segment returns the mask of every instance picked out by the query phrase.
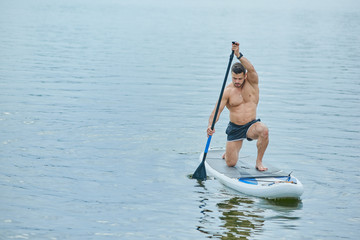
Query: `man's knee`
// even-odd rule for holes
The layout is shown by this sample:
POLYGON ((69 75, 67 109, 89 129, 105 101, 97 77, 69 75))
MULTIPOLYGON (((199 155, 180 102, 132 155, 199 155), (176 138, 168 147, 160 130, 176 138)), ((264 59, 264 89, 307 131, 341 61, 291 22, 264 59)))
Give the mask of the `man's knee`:
POLYGON ((260 129, 259 130, 259 136, 264 139, 267 139, 269 136, 269 130, 267 126, 265 125, 261 125, 260 129))
POLYGON ((234 167, 236 165, 238 158, 237 154, 233 153, 229 153, 231 154, 226 154, 225 159, 227 166, 232 167, 234 167))
POLYGON ((234 167, 236 165, 237 161, 233 159, 229 160, 226 159, 226 163, 228 167, 234 167))
POLYGON ((226 164, 230 167, 231 167, 235 166, 238 160, 239 152, 242 146, 243 141, 241 140, 242 141, 228 142, 227 143, 225 156, 226 164))

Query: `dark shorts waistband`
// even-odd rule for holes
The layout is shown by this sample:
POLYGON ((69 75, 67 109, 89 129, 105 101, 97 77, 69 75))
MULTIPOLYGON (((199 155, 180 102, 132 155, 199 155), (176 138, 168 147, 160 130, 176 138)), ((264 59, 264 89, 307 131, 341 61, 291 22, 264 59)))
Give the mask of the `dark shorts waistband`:
POLYGON ((231 122, 230 121, 226 130, 227 137, 227 141, 238 141, 246 139, 249 141, 251 141, 254 139, 247 138, 247 132, 248 130, 254 123, 262 121, 259 119, 255 119, 243 125, 238 125, 234 123, 231 122))

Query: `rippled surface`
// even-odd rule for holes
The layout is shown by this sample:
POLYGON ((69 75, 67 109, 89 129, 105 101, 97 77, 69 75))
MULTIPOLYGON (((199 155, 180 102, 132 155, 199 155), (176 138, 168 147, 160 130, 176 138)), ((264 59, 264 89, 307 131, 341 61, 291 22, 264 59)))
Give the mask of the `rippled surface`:
MULTIPOLYGON (((360 50, 359 3, 355 1, 330 2, 324 1, 274 1, 254 1, 250 3, 239 1, 117 1, 113 0, 97 1, 74 0, 56 1, 37 0, 33 1, 18 0, 0 2, 0 129, 0 239, 289 239, 358 239, 360 212, 358 208, 360 193, 359 156, 360 50), (239 194, 212 180, 201 183, 186 177, 198 167, 198 156, 205 146, 207 119, 217 99, 227 64, 232 39, 240 42, 242 51, 254 64, 260 76, 261 95, 258 115, 270 128, 270 144, 264 160, 295 174, 306 187, 301 202, 275 202, 239 194)), ((211 145, 223 148, 225 143, 225 129, 228 119, 224 110, 211 145)), ((255 143, 246 143, 241 151, 247 154, 255 154, 255 143)))

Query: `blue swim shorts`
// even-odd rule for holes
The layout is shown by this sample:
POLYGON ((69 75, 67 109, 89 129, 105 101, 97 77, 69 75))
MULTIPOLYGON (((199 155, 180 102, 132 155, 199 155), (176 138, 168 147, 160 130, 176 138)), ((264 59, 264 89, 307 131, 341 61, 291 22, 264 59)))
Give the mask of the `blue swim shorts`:
POLYGON ((244 140, 245 138, 249 141, 251 141, 254 139, 247 138, 247 132, 251 125, 257 122, 258 122, 262 121, 259 119, 255 119, 257 120, 252 120, 252 121, 243 125, 238 125, 231 122, 230 121, 226 130, 227 137, 227 141, 237 141, 244 140))

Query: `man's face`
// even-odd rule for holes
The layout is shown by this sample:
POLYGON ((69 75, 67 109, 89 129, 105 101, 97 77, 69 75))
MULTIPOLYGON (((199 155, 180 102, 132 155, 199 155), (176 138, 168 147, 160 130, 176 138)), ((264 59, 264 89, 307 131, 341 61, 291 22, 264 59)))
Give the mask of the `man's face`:
POLYGON ((242 73, 238 74, 236 74, 232 72, 232 81, 235 87, 240 88, 243 84, 246 78, 246 74, 242 73))

